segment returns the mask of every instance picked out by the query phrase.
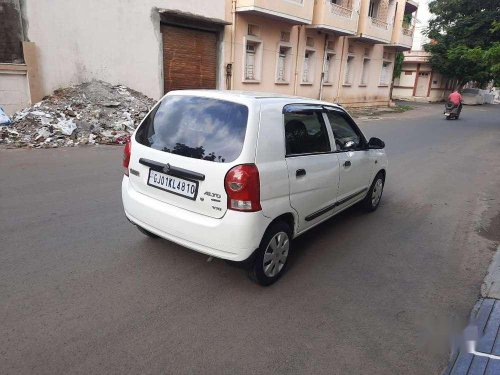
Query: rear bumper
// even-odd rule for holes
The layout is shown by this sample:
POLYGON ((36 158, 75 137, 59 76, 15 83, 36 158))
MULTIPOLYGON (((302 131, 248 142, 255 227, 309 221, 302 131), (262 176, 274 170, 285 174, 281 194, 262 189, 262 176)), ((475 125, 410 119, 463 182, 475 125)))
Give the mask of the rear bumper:
POLYGON ((132 222, 157 235, 187 248, 209 255, 234 261, 242 261, 247 259, 259 246, 263 235, 271 220, 263 215, 262 212, 245 213, 228 210, 222 219, 217 219, 185 210, 149 197, 136 191, 129 182, 129 178, 124 176, 122 183, 122 198, 126 216, 132 222))

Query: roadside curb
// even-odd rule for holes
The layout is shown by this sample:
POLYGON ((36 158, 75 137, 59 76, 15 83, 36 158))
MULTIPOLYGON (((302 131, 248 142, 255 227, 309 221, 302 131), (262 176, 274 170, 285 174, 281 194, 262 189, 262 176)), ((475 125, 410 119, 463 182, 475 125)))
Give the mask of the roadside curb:
POLYGON ((487 298, 491 298, 500 299, 500 245, 499 245, 493 258, 488 268, 488 270, 481 287, 481 293, 482 297, 487 298))

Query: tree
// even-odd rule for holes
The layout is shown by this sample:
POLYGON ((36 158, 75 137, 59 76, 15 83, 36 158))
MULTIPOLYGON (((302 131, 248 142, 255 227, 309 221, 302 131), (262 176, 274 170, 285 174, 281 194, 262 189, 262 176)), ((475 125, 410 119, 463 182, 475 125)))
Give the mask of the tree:
POLYGON ((395 58, 395 63, 393 73, 393 79, 401 76, 402 69, 404 58, 404 54, 401 52, 397 52, 395 58))
POLYGON ((430 0, 429 9, 434 16, 429 23, 426 33, 432 42, 424 46, 426 51, 431 52, 430 63, 433 69, 449 78, 456 79, 461 86, 470 81, 475 81, 481 88, 492 80, 499 82, 499 55, 500 24, 497 20, 500 13, 500 0, 430 0))

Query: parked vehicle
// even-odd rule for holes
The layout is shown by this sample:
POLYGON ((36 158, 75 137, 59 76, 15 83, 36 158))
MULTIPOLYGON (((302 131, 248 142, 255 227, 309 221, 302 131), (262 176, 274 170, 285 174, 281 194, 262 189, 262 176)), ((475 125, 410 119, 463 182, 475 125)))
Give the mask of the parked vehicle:
POLYGON ((445 105, 444 115, 447 120, 455 119, 459 119, 462 107, 461 105, 458 106, 451 102, 447 102, 445 105))
POLYGON ((387 161, 384 142, 374 137, 368 141, 347 112, 339 106, 330 103, 301 98, 243 92, 228 92, 209 90, 171 91, 159 101, 139 126, 125 148, 124 159, 125 174, 122 184, 122 197, 126 216, 143 233, 152 237, 161 237, 208 255, 249 265, 251 278, 262 285, 273 284, 284 272, 292 246, 292 239, 356 203, 360 203, 369 211, 375 211, 379 205, 386 177, 387 161))
POLYGON ((484 95, 483 94, 483 90, 475 88, 467 88, 462 90, 461 94, 463 98, 463 104, 468 105, 481 105, 485 103, 484 95))

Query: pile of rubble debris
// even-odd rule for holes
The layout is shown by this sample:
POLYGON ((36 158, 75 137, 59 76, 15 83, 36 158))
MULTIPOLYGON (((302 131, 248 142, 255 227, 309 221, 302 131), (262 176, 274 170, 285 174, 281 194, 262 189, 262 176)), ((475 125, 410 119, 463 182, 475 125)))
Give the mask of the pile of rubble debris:
POLYGON ((114 86, 101 81, 93 81, 76 86, 57 90, 52 95, 45 98, 31 107, 23 109, 12 116, 10 125, 0 126, 0 145, 16 148, 24 147, 35 148, 44 148, 67 147, 90 144, 123 144, 155 103, 155 101, 122 85, 114 86))

